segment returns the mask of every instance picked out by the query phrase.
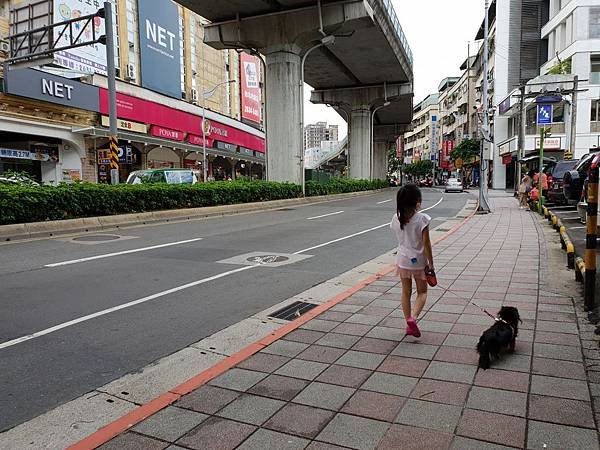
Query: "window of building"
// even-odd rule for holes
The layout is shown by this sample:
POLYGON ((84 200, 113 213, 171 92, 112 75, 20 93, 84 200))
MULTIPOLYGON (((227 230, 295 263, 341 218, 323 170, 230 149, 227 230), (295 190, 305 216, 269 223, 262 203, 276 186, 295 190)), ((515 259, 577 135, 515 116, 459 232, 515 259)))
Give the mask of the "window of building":
POLYGON ((196 19, 192 14, 190 17, 189 30, 191 38, 190 55, 191 61, 192 73, 190 74, 191 78, 191 84, 193 89, 197 89, 196 73, 197 65, 196 42, 196 19))
POLYGON ((138 41, 138 28, 136 25, 137 8, 135 0, 126 0, 127 15, 126 13, 127 20, 128 40, 128 45, 129 63, 137 65, 139 61, 138 61, 136 49, 138 41))
POLYGON ((596 122, 600 121, 600 100, 593 100, 591 103, 591 120, 592 122, 596 122))
POLYGON ((600 7, 589 7, 589 39, 595 39, 600 38, 600 7))
POLYGON ((592 84, 600 84, 600 54, 595 54, 597 55, 591 55, 590 60, 590 81, 588 81, 592 84))
POLYGON ((564 123, 564 105, 562 104, 556 104, 553 106, 552 123, 564 123))
POLYGON ((114 45, 115 63, 116 75, 119 79, 121 77, 120 68, 120 42, 119 35, 118 18, 117 20, 118 14, 118 2, 112 0, 113 5, 112 10, 114 34, 114 45))

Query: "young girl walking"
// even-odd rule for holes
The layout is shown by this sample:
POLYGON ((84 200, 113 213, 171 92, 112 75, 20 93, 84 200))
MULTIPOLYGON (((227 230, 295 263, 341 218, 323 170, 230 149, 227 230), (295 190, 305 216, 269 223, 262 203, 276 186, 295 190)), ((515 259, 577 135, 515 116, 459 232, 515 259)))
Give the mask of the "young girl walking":
POLYGON ((422 201, 422 194, 418 187, 412 183, 399 189, 397 196, 397 210, 392 219, 389 227, 395 232, 398 242, 396 265, 396 273, 401 278, 402 286, 402 308, 407 323, 406 334, 419 338, 421 334, 416 322, 426 302, 427 296, 427 288, 426 269, 433 270, 433 255, 429 232, 429 225, 431 218, 426 214, 419 212, 422 201), (411 307, 412 279, 416 282, 417 294, 413 311, 411 307))

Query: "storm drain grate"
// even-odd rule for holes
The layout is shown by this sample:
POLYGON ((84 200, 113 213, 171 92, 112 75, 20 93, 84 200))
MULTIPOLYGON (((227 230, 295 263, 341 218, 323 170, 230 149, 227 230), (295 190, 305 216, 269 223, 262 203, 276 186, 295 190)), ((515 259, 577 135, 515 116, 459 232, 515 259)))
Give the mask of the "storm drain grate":
POLYGON ((281 209, 277 209, 277 211, 283 211, 281 212, 290 211, 295 211, 295 208, 279 208, 281 209))
POLYGON ((441 232, 446 232, 450 231, 450 229, 444 228, 437 228, 436 231, 441 232))
POLYGON ((106 241, 117 240, 121 238, 121 236, 113 235, 91 235, 89 236, 85 236, 73 238, 73 241, 86 242, 95 242, 106 241))
POLYGON ((318 305, 314 304, 300 301, 297 301, 269 315, 269 317, 290 321, 293 320, 316 307, 318 305))

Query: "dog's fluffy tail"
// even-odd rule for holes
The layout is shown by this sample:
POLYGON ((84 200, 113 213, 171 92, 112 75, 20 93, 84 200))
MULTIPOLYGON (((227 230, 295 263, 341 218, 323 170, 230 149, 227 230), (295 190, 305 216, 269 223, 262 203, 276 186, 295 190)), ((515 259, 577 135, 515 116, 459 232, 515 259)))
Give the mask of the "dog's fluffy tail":
POLYGON ((486 345, 486 341, 482 335, 477 345, 477 350, 480 356, 479 357, 478 367, 484 370, 488 369, 490 366, 490 353, 486 345))

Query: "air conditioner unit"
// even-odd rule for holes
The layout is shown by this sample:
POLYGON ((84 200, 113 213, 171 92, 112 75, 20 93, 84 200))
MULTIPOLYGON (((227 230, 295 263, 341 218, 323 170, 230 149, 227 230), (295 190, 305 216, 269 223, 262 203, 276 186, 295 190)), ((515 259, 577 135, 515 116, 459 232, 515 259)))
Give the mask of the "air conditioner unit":
POLYGON ((128 65, 127 63, 127 79, 131 81, 134 81, 136 78, 136 68, 134 64, 133 63, 129 63, 128 65))
POLYGON ((192 102, 194 103, 198 103, 198 98, 199 98, 197 89, 193 88, 192 89, 192 102))
POLYGON ((0 51, 7 53, 9 53, 10 49, 10 45, 8 41, 2 40, 4 41, 0 41, 0 51))

